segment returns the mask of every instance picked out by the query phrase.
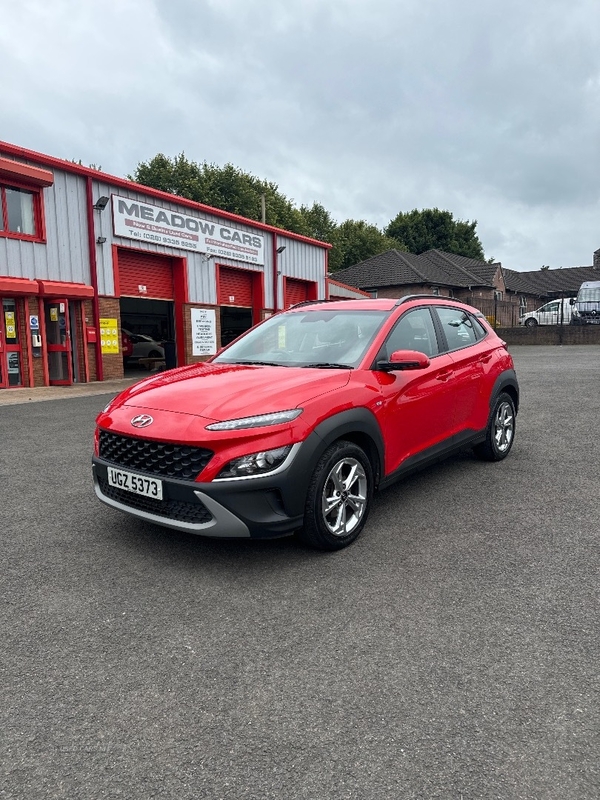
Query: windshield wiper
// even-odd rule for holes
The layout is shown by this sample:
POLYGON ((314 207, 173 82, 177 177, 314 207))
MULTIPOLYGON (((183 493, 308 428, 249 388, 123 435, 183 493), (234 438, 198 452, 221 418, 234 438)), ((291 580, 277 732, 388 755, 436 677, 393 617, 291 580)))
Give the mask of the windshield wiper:
POLYGON ((298 364, 303 368, 325 368, 348 369, 353 369, 353 367, 347 364, 326 362, 313 362, 315 363, 302 364, 298 364))
POLYGON ((219 362, 222 363, 227 363, 237 365, 249 365, 272 366, 291 366, 285 363, 279 362, 266 361, 244 360, 236 360, 238 361, 226 362, 219 362))

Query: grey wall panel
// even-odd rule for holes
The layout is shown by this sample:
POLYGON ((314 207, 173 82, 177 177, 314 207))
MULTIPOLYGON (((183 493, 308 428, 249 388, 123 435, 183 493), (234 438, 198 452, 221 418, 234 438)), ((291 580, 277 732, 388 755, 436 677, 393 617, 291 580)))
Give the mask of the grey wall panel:
POLYGON ((43 190, 43 202, 46 233, 46 244, 21 240, 0 238, 0 271, 11 277, 23 277, 90 284, 90 274, 87 235, 85 179, 69 173, 53 170, 54 185, 43 190))
POLYGON ((278 294, 279 308, 283 308, 283 285, 282 276, 286 276, 316 282, 318 287, 318 299, 326 299, 326 274, 327 252, 324 248, 301 241, 278 236, 277 243, 279 247, 285 245, 285 250, 278 257, 278 271, 281 273, 279 277, 278 294))
MULTIPOLYGON (((92 283, 88 249, 86 179, 78 175, 54 169, 54 185, 43 190, 46 243, 42 244, 0 237, 0 273, 9 276, 86 283, 92 283)), ((261 236, 264 243, 264 265, 257 265, 218 256, 209 258, 203 254, 150 242, 132 240, 114 235, 111 203, 102 211, 93 211, 93 238, 103 237, 106 241, 102 244, 95 243, 99 294, 114 296, 113 245, 186 258, 190 302, 216 304, 216 264, 261 271, 263 275, 264 305, 267 309, 273 308, 273 260, 274 238, 272 233, 242 222, 230 221, 218 215, 181 206, 174 197, 172 201, 146 196, 144 192, 112 185, 104 180, 93 180, 93 199, 114 194, 136 201, 160 207, 168 211, 180 212, 261 236)), ((317 282, 319 298, 325 297, 326 251, 318 246, 288 238, 280 233, 274 246, 285 246, 285 250, 278 256, 278 308, 283 308, 283 275, 317 282)))
POLYGON ((114 294, 114 286, 112 262, 112 245, 168 255, 180 258, 185 257, 187 262, 189 301, 216 305, 216 263, 243 269, 259 270, 264 273, 265 307, 272 308, 272 234, 252 225, 227 220, 213 214, 180 206, 175 198, 172 202, 148 196, 143 193, 113 186, 108 183, 94 180, 93 191, 94 202, 100 197, 115 194, 133 201, 150 204, 174 212, 180 212, 219 224, 222 223, 241 231, 263 236, 265 266, 243 262, 217 256, 209 258, 204 254, 150 242, 136 241, 115 235, 113 230, 112 207, 110 202, 103 211, 94 211, 95 238, 100 237, 106 238, 106 243, 96 246, 99 290, 101 294, 114 294))

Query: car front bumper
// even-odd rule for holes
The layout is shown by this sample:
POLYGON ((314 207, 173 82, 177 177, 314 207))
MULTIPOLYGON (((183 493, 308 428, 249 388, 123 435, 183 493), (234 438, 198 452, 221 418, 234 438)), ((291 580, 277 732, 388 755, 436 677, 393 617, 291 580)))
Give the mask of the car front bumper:
POLYGON ((109 506, 155 524, 204 536, 228 538, 272 538, 291 534, 303 525, 305 499, 314 461, 315 445, 311 436, 298 448, 289 466, 284 470, 262 476, 201 483, 160 477, 163 487, 163 500, 156 500, 108 485, 108 467, 117 466, 95 456, 92 460, 94 486, 97 497, 109 506))

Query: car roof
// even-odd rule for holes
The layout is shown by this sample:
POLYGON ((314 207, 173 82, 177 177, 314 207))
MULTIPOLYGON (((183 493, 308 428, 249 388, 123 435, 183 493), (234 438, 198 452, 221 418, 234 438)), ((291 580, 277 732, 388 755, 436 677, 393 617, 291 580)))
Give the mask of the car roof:
POLYGON ((424 294, 415 294, 397 298, 366 298, 330 301, 324 300, 306 301, 293 306, 286 311, 321 311, 325 309, 333 311, 343 310, 348 311, 376 310, 381 311, 391 311, 400 305, 410 307, 421 304, 425 299, 429 305, 450 305, 469 310, 472 314, 481 314, 480 310, 454 298, 424 294))

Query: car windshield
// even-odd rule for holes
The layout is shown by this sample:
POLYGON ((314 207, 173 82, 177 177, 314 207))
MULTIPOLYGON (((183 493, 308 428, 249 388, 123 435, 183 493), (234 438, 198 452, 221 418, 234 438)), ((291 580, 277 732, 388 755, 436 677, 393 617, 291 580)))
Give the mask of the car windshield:
POLYGON ((275 316, 249 332, 219 355, 214 358, 213 362, 230 364, 235 363, 273 365, 291 367, 340 368, 353 368, 358 366, 388 313, 384 311, 340 310, 317 309, 317 310, 294 311, 275 316))

